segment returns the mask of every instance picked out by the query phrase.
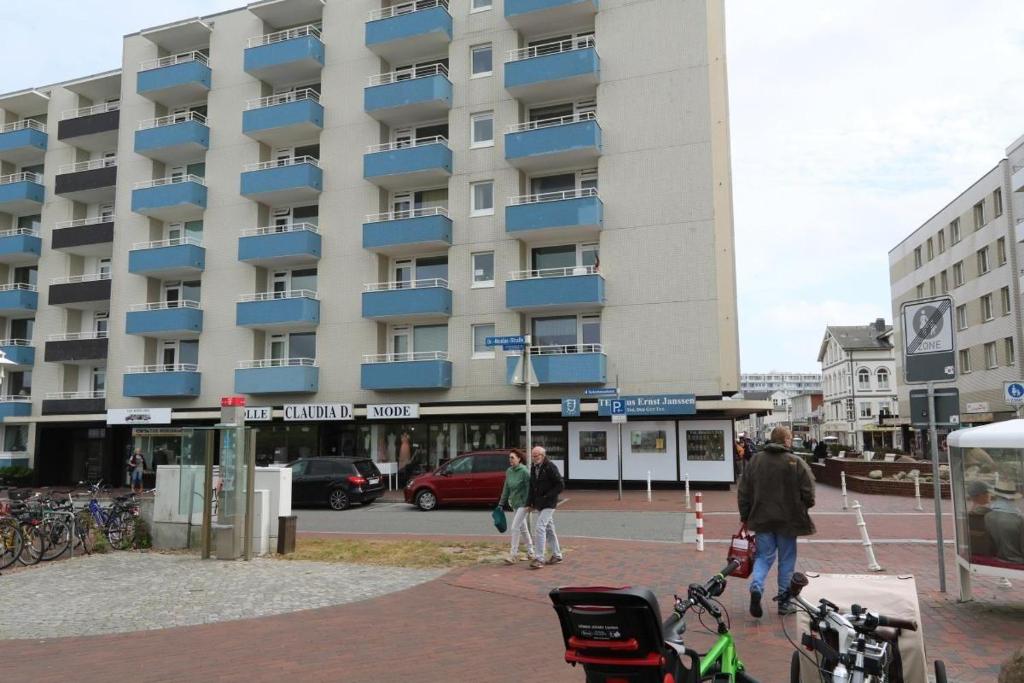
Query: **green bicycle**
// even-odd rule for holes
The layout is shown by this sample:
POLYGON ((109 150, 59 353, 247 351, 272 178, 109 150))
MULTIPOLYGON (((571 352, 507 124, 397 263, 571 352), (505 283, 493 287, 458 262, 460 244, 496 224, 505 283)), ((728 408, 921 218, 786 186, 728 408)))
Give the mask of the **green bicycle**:
POLYGON ((737 569, 739 561, 731 560, 722 570, 703 583, 690 584, 685 597, 676 596, 673 612, 666 621, 661 621, 657 600, 650 590, 641 588, 556 588, 549 594, 561 623, 566 650, 565 658, 570 664, 583 666, 587 683, 612 683, 616 681, 635 683, 758 683, 747 672, 739 656, 729 628, 728 614, 717 599, 724 592, 727 577, 737 569), (716 620, 717 639, 708 652, 702 655, 685 646, 686 614, 692 610, 702 617, 706 613, 716 620))

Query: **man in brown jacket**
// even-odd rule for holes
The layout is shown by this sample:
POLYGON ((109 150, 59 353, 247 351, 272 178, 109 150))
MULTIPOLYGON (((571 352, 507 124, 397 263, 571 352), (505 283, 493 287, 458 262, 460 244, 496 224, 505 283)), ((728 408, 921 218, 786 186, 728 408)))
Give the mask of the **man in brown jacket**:
POLYGON ((815 503, 814 481, 810 468, 803 459, 791 453, 792 435, 789 429, 779 426, 772 430, 769 444, 748 462, 738 487, 738 503, 741 520, 756 537, 757 547, 750 587, 750 614, 759 619, 763 614, 761 602, 765 581, 778 553, 779 614, 785 615, 794 611, 789 602, 788 588, 795 569, 797 554, 797 537, 815 533, 815 528, 807 512, 815 503))

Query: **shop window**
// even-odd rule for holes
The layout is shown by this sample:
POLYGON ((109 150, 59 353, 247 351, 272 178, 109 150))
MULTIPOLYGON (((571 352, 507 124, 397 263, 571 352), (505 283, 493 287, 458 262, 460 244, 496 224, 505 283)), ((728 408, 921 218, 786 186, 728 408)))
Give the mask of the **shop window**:
POLYGON ((579 456, 581 461, 606 461, 608 458, 607 431, 599 430, 601 431, 583 431, 579 432, 579 446, 580 452, 579 456))
POLYGON ((697 461, 704 462, 725 461, 725 432, 718 430, 687 430, 686 435, 687 460, 693 462, 697 461))
POLYGON ((630 431, 630 449, 632 454, 662 454, 667 453, 667 438, 665 430, 646 430, 642 431, 630 431))

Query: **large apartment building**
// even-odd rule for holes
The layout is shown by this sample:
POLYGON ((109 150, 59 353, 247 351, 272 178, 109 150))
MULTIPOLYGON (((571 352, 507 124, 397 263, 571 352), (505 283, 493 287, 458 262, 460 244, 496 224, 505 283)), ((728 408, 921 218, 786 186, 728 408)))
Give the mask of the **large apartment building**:
POLYGON ((766 392, 773 393, 779 391, 790 393, 794 395, 808 393, 820 393, 822 389, 822 377, 820 373, 805 373, 772 371, 767 373, 743 373, 740 380, 741 392, 766 392))
POLYGON ((182 429, 216 423, 222 396, 246 396, 260 460, 283 462, 316 453, 365 455, 410 475, 462 451, 522 444, 525 390, 512 382, 518 357, 486 345, 487 336, 530 334, 533 346, 535 435, 572 480, 615 479, 619 445, 585 388, 617 385, 625 395, 688 394, 697 397, 694 415, 631 420, 623 453, 626 477, 731 479, 731 416, 752 411, 724 398, 739 388, 723 0, 263 0, 235 10, 148 29, 123 37, 123 65, 116 71, 0 95, 0 325, 9 364, 0 399, 4 464, 31 464, 43 483, 124 477, 125 450, 137 445, 147 454, 147 470, 182 457, 182 429), (561 416, 565 397, 583 398, 576 415, 561 416))
MULTIPOLYGON (((1021 247, 1017 223, 1024 214, 1024 171, 1024 137, 1007 149, 1008 156, 888 252, 893 314, 898 321, 903 302, 944 294, 952 296, 957 357, 956 387, 959 391, 961 425, 979 424, 1014 417, 1013 409, 1003 403, 1003 382, 1024 378, 1018 355, 1022 344, 1021 313, 1021 247)), ((897 353, 902 415, 908 415, 910 387, 902 382, 902 353, 897 353)), ((896 349, 903 349, 901 326, 896 324, 896 349)))

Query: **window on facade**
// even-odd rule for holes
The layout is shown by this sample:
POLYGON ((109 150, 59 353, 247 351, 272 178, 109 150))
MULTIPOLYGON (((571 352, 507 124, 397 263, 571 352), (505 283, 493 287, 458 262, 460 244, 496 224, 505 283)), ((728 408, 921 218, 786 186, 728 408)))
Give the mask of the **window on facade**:
POLYGON ((940 230, 937 235, 938 253, 944 253, 945 249, 945 230, 940 230))
POLYGON ((586 274, 592 267, 595 271, 598 266, 598 245, 594 243, 585 243, 534 248, 531 252, 531 269, 535 275, 543 277, 557 277, 572 274, 586 274))
POLYGON ((38 233, 41 227, 41 215, 35 215, 21 216, 17 218, 17 228, 35 233, 38 233))
POLYGON ((971 372, 971 366, 970 349, 963 349, 958 352, 958 357, 960 368, 960 373, 965 374, 971 372))
POLYGON ((997 351, 995 342, 991 342, 984 345, 986 368, 991 369, 996 368, 998 365, 997 351))
POLYGON ((411 328, 407 326, 397 326, 392 329, 391 342, 391 352, 400 355, 412 353, 419 354, 446 354, 448 349, 448 327, 446 323, 441 325, 418 325, 411 328))
POLYGON ((870 389, 870 371, 866 368, 862 368, 857 371, 858 388, 862 390, 870 389))
POLYGON ((271 271, 269 284, 273 298, 287 298, 290 292, 298 292, 303 291, 315 294, 317 290, 317 268, 310 269, 296 269, 289 271, 271 271))
POLYGON ((977 251, 977 258, 979 275, 989 272, 990 268, 989 247, 985 247, 977 251))
POLYGON ((964 284, 964 276, 963 261, 959 261, 953 265, 954 283, 954 287, 960 286, 964 284))
POLYGON ((471 7, 471 13, 476 12, 483 11, 491 9, 493 4, 493 0, 472 0, 471 7))
POLYGON ((920 299, 924 297, 924 283, 917 285, 916 290, 916 298, 920 299))
POLYGON ((955 244, 959 243, 961 239, 960 226, 960 222, 959 218, 953 220, 950 224, 950 238, 951 244, 955 244))
POLYGON ((1002 266, 1007 262, 1007 258, 1006 241, 1004 237, 1000 237, 997 241, 997 265, 1002 266))
POLYGON ((1002 195, 1001 188, 996 188, 993 194, 993 216, 997 217, 1001 216, 1003 212, 1003 208, 1002 195))
POLYGON ((1004 354, 1006 359, 1007 365, 1015 365, 1015 354, 1014 341, 1013 337, 1006 337, 1004 340, 1004 354))
POLYGON ((993 319, 994 315, 993 316, 992 298, 991 294, 986 294, 981 297, 981 308, 983 321, 989 321, 993 319))
POLYGON ((28 430, 28 425, 6 425, 4 428, 4 435, 3 452, 22 452, 27 450, 28 430))
POLYGON ((879 368, 876 372, 876 377, 879 389, 889 389, 889 371, 885 368, 879 368))
POLYGON ((533 318, 531 322, 531 329, 535 346, 548 348, 539 348, 539 353, 551 352, 558 353, 564 352, 573 353, 581 350, 586 351, 590 349, 579 349, 578 344, 600 344, 600 317, 595 315, 584 315, 580 316, 570 315, 550 317, 533 318))
POLYGON ((478 324, 472 326, 473 346, 472 359, 480 359, 495 358, 495 353, 493 347, 487 347, 485 338, 495 336, 495 326, 492 322, 488 324, 478 324))
POLYGON ((308 359, 312 360, 316 358, 316 332, 302 332, 304 333, 274 334, 269 337, 267 349, 267 358, 276 364, 285 365, 289 359, 308 359))
POLYGON ((9 339, 32 341, 34 330, 34 318, 24 318, 22 319, 11 319, 9 326, 9 339))
POLYGON ((401 219, 413 217, 416 210, 426 210, 439 208, 448 209, 448 188, 437 188, 439 189, 394 192, 391 197, 391 209, 395 219, 401 219))
POLYGON ((480 252, 472 254, 471 258, 472 278, 472 288, 494 287, 494 252, 488 252, 480 252))
POLYGON ((492 147, 494 144, 494 113, 489 111, 487 112, 482 112, 471 115, 471 148, 492 147))
POLYGON ((477 182, 471 184, 471 216, 482 216, 494 214, 494 194, 493 181, 489 180, 485 181, 477 182))
POLYGON ((947 271, 943 270, 940 274, 940 281, 941 293, 944 294, 948 293, 949 289, 948 276, 947 271))
POLYGON ((916 247, 913 252, 914 264, 915 269, 922 267, 922 252, 921 247, 916 247))
POLYGON ((926 248, 927 260, 930 261, 934 259, 934 243, 932 238, 928 238, 926 242, 926 248))
POLYGON ((492 48, 491 44, 471 46, 471 72, 473 78, 489 76, 492 74, 492 48))
POLYGON ((163 342, 162 350, 161 363, 164 367, 165 371, 175 371, 177 367, 183 365, 194 366, 198 364, 198 340, 167 340, 163 342))
POLYGON ((393 264, 393 281, 398 289, 404 288, 445 286, 448 280, 448 258, 446 254, 435 256, 427 256, 405 259, 396 259, 393 264))
POLYGON ((869 402, 859 402, 859 416, 862 418, 868 418, 872 417, 872 404, 869 402))
POLYGON ((1007 286, 1000 289, 1001 306, 1001 311, 1003 316, 1010 315, 1012 302, 1011 299, 1010 288, 1007 286))
POLYGON ((974 229, 977 230, 985 225, 985 219, 984 202, 982 201, 974 205, 973 210, 973 215, 974 229))
POLYGON ((934 276, 929 278, 929 295, 933 296, 936 295, 936 280, 934 276))
POLYGON ((957 306, 956 310, 957 330, 964 330, 968 328, 967 309, 965 304, 963 305, 957 306))

